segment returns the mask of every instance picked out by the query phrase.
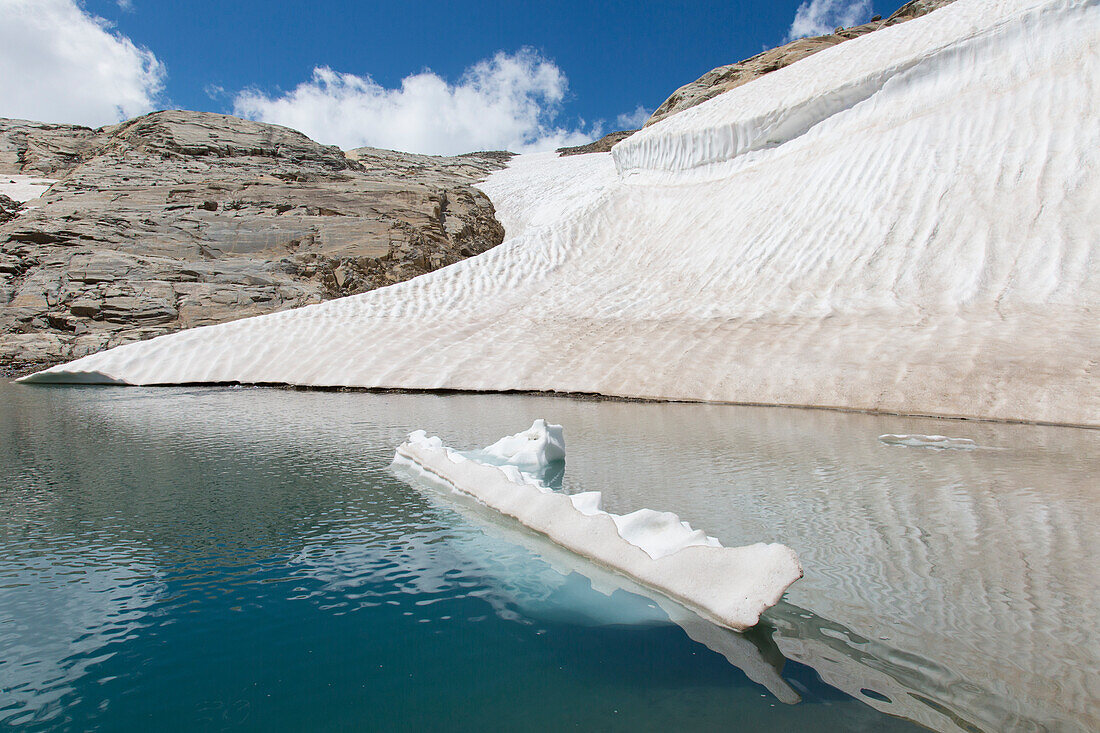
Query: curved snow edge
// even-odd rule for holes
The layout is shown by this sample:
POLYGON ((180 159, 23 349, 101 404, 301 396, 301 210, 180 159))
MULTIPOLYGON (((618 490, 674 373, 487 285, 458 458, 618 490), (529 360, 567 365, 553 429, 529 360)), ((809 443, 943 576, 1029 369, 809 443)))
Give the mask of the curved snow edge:
MULTIPOLYGON (((760 543, 741 547, 724 547, 702 533, 688 528, 691 535, 702 534, 704 545, 696 537, 657 557, 622 536, 615 516, 599 509, 599 492, 572 495, 553 492, 513 466, 499 466, 482 463, 443 446, 441 440, 418 430, 396 449, 394 463, 435 478, 573 552, 628 577, 679 602, 721 626, 739 631, 755 626, 764 610, 776 604, 790 585, 804 575, 796 553, 785 545, 760 543)), ((660 518, 661 524, 669 524, 676 516, 642 510, 660 518)))
MULTIPOLYGON (((994 0, 972 0, 940 8, 932 20, 927 16, 909 21, 904 29, 894 25, 823 50, 799 62, 797 70, 787 66, 664 119, 617 143, 610 151, 619 175, 642 170, 677 172, 728 161, 754 151, 778 146, 797 138, 829 118, 873 98, 889 83, 911 84, 913 75, 938 73, 945 57, 962 57, 981 52, 980 46, 1002 42, 1005 30, 1028 33, 1041 17, 1052 13, 1050 1, 1018 0, 1012 8, 994 0), (797 83, 808 78, 816 80, 813 84, 797 83)), ((1059 3, 1055 12, 1084 11, 1096 0, 1077 0, 1059 3)))

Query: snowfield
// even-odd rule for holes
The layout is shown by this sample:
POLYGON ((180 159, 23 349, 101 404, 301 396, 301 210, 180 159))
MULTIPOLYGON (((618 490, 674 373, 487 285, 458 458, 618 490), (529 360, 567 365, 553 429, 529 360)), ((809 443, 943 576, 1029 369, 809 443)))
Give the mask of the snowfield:
POLYGON ((28 381, 127 383, 270 382, 304 385, 481 390, 553 390, 637 397, 815 406, 1100 426, 1100 320, 1100 4, 1095 0, 961 0, 921 18, 850 40, 653 125, 616 146, 610 154, 522 156, 483 184, 509 234, 505 243, 487 253, 403 284, 310 307, 187 331, 99 353, 31 376, 28 381))

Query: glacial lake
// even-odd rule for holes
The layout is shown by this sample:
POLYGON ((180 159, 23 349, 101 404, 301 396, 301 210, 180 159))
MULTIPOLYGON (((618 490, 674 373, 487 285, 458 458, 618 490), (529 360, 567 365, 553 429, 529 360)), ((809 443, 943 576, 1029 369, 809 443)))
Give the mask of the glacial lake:
POLYGON ((265 388, 147 388, 37 387, 0 383, 0 724, 26 730, 449 730, 1084 731, 1100 729, 1100 573, 1100 431, 775 408, 594 401, 551 396, 313 392, 265 388), (568 455, 562 491, 603 490, 605 509, 620 513, 643 507, 671 511, 730 545, 779 541, 798 551, 807 575, 744 636, 720 630, 452 497, 403 479, 389 468, 395 445, 420 427, 458 448, 475 448, 525 428, 538 416, 565 425, 568 455), (948 450, 888 445, 877 439, 882 433, 936 433, 973 439, 977 448, 948 450))

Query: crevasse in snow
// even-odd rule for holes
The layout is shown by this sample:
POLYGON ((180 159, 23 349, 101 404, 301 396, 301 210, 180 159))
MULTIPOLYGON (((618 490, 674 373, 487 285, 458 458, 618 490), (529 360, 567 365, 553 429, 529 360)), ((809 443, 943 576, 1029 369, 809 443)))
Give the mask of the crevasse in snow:
POLYGON ((723 547, 718 540, 680 520, 674 513, 643 509, 621 516, 600 509, 600 491, 569 495, 553 491, 534 475, 551 461, 564 459, 562 428, 538 419, 529 430, 510 436, 481 451, 460 452, 445 446, 441 439, 418 430, 396 449, 395 464, 433 478, 509 517, 571 551, 685 604, 700 614, 727 628, 742 630, 758 623, 761 612, 777 603, 786 589, 802 576, 802 568, 794 551, 784 545, 759 543, 742 547, 723 547), (532 452, 511 449, 522 442, 556 444, 561 450, 532 452), (517 458, 521 463, 487 463, 481 459, 506 456, 517 458))
POLYGON ((834 407, 1100 426, 1096 355, 1100 349, 1100 42, 1100 4, 1095 0, 960 0, 929 15, 840 44, 655 124, 616 146, 611 154, 522 156, 484 183, 509 236, 504 244, 480 256, 399 285, 302 309, 183 332, 103 352, 31 376, 31 381, 113 381, 134 384, 240 381, 310 385, 473 390, 552 390, 638 397, 834 407))

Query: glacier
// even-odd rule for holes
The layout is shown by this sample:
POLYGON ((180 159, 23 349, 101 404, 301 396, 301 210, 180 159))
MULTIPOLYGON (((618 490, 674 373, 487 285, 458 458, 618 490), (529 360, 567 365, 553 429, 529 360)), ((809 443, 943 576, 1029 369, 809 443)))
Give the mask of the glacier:
POLYGON ((652 125, 603 153, 558 158, 551 154, 522 155, 482 184, 507 232, 505 243, 479 256, 398 285, 313 306, 173 334, 95 354, 28 376, 25 381, 148 384, 245 382, 341 387, 597 393, 624 397, 804 406, 1100 426, 1100 390, 1096 390, 1100 331, 1100 4, 1095 0, 960 0, 918 19, 842 43, 652 125))
MULTIPOLYGON (((571 495, 553 491, 532 472, 546 466, 529 460, 522 450, 510 454, 520 456, 522 463, 486 463, 480 458, 494 455, 494 446, 480 451, 459 452, 444 445, 440 438, 418 429, 395 450, 394 465, 464 494, 574 553, 663 594, 722 627, 740 631, 758 624, 762 612, 778 603, 785 590, 804 574, 795 552, 785 545, 759 543, 741 547, 725 547, 715 538, 693 528, 673 513, 641 509, 624 516, 601 510, 601 492, 592 491, 571 495)), ((539 419, 528 430, 500 440, 493 446, 551 442, 562 437, 562 427, 539 419)), ((546 460, 564 460, 564 441, 560 456, 546 460)))

